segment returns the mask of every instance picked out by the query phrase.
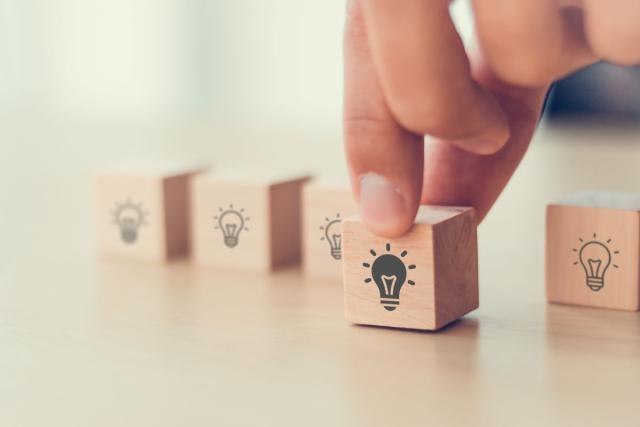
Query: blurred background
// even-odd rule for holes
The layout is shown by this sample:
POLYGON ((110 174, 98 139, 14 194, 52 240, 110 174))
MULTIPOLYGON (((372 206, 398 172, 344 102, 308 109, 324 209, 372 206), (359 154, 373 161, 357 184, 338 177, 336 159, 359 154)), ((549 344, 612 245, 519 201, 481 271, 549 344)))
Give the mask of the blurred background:
MULTIPOLYGON (((19 243, 47 232, 64 242, 88 247, 90 178, 92 171, 112 164, 152 158, 194 160, 215 165, 248 166, 266 161, 275 167, 292 164, 322 175, 346 176, 341 133, 342 65, 341 40, 345 5, 343 0, 305 2, 290 0, 0 0, 0 205, 0 225, 7 240, 16 242, 9 256, 20 256, 19 243), (42 220, 42 211, 57 217, 55 229, 42 220)), ((520 209, 538 209, 562 191, 601 186, 600 177, 592 172, 606 165, 607 154, 626 161, 629 147, 639 137, 635 127, 640 113, 640 81, 638 69, 624 69, 600 63, 557 84, 549 100, 548 119, 540 127, 530 153, 510 185, 529 187, 530 200, 524 205, 506 191, 487 221, 518 224, 513 213, 520 209), (600 153, 579 165, 585 172, 567 173, 565 165, 591 150, 600 153), (549 120, 562 124, 549 127, 549 120), (596 142, 607 141, 605 148, 596 142), (569 116, 571 125, 563 124, 569 116), (554 185, 559 180, 567 186, 554 185)), ((455 1, 451 7, 457 26, 466 42, 472 34, 472 18, 468 1, 455 1)), ((607 169, 616 189, 635 189, 627 168, 607 169)), ((35 250, 25 243, 25 253, 35 250)))
POLYGON ((255 120, 287 123, 294 120, 335 123, 340 106, 341 68, 341 36, 344 2, 340 0, 321 2, 300 2, 293 0, 113 0, 108 2, 92 0, 0 0, 0 108, 4 113, 27 112, 51 117, 116 122, 147 122, 158 120, 213 117, 217 120, 255 120))
MULTIPOLYGON (((5 114, 30 113, 57 120, 68 119, 117 123, 147 123, 160 120, 206 119, 280 123, 299 121, 336 126, 341 104, 341 35, 345 1, 302 2, 291 0, 112 0, 108 2, 91 0, 0 0, 0 112, 5 114)), ((607 112, 636 119, 640 108, 640 79, 636 70, 599 65, 558 86, 555 100, 558 112, 607 112)), ((467 40, 471 32, 471 20, 467 1, 454 2, 453 11, 459 28, 467 40)))
POLYGON ((0 231, 7 243, 0 264, 40 251, 42 257, 64 257, 69 251, 53 254, 46 248, 33 247, 32 241, 48 236, 70 247, 91 248, 90 176, 95 170, 124 162, 172 159, 243 167, 269 160, 271 165, 294 158, 300 167, 316 170, 326 168, 343 174, 340 131, 341 89, 341 35, 344 12, 344 1, 302 2, 292 0, 0 0, 0 193, 0 231))

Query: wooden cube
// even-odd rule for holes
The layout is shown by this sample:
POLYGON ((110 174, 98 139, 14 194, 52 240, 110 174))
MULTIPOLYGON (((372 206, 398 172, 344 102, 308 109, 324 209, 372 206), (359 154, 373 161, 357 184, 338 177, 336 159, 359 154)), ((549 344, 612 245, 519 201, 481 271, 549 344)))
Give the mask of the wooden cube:
POLYGON ((353 199, 350 189, 346 187, 310 183, 304 186, 303 195, 303 253, 305 274, 312 277, 321 277, 339 280, 342 276, 342 236, 341 223, 342 219, 357 213, 357 206, 353 199))
POLYGON ((640 194, 593 192, 579 192, 561 202, 547 206, 546 218, 546 283, 547 297, 550 302, 628 310, 636 310, 640 309, 639 276, 640 218, 640 194))
POLYGON ((193 254, 196 263, 220 268, 266 272, 284 266, 298 263, 301 255, 301 193, 303 184, 309 179, 306 175, 300 174, 281 176, 253 171, 244 173, 220 174, 209 174, 200 176, 194 179, 192 185, 192 226, 193 254))
POLYGON ((343 232, 345 311, 347 319, 352 323, 414 329, 437 330, 477 308, 479 303, 478 297, 477 241, 474 209, 470 208, 423 206, 419 210, 414 226, 402 237, 391 239, 376 236, 369 232, 358 218, 349 218, 343 221, 343 232))
POLYGON ((189 249, 189 181, 193 175, 203 171, 203 167, 174 167, 160 166, 156 167, 140 166, 139 170, 113 170, 96 174, 94 181, 96 236, 100 253, 140 259, 160 261, 187 254, 189 249))

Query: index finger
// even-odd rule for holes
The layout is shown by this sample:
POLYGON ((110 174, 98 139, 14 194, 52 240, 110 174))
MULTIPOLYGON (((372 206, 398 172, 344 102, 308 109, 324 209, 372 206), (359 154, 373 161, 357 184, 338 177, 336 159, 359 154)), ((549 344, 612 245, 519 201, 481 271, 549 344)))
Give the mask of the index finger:
POLYGON ((472 78, 470 65, 461 40, 450 17, 448 0, 404 0, 397 2, 385 0, 367 0, 363 5, 373 60, 385 98, 393 115, 402 126, 415 133, 443 138, 468 151, 483 154, 494 153, 506 143, 509 133, 507 120, 495 98, 472 78))

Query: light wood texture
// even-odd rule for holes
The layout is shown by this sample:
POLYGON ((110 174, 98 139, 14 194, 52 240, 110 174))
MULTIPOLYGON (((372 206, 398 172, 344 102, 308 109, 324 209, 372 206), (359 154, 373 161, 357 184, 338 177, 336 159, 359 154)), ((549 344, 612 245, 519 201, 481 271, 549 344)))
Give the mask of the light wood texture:
POLYGON ((130 426, 318 426, 379 427, 400 426, 637 427, 640 374, 640 313, 547 303, 545 297, 544 256, 545 206, 578 188, 608 188, 637 192, 640 181, 640 131, 541 127, 516 175, 478 230, 481 307, 436 333, 353 325, 345 321, 342 283, 307 277, 297 268, 281 270, 269 275, 198 267, 185 260, 162 264, 96 257, 90 172, 126 157, 163 153, 170 158, 185 152, 199 159, 212 159, 217 170, 222 158, 253 165, 269 159, 274 168, 287 168, 294 159, 301 167, 323 173, 322 167, 345 168, 340 130, 325 126, 305 127, 297 123, 276 130, 243 126, 231 131, 225 123, 216 125, 119 128, 59 122, 47 123, 32 119, 1 121, 0 196, 0 427, 130 426))
POLYGON ((360 220, 354 217, 343 220, 345 313, 348 321, 359 324, 430 330, 439 329, 478 307, 478 288, 477 243, 473 208, 421 206, 414 225, 404 236, 392 239, 378 237, 369 232, 360 220))
POLYGON ((308 178, 304 176, 292 176, 284 180, 276 180, 267 176, 262 179, 246 180, 213 173, 197 177, 192 184, 192 230, 193 252, 195 263, 221 268, 265 272, 288 265, 295 264, 300 260, 301 244, 301 187, 308 178))
POLYGON ((635 207, 639 198, 635 195, 610 197, 600 194, 589 195, 584 193, 579 197, 572 197, 568 199, 573 205, 554 204, 547 207, 546 248, 546 272, 547 298, 552 302, 629 310, 638 310, 640 294, 639 258, 640 238, 640 213, 636 210, 622 210, 623 207, 635 207), (604 207, 607 202, 618 209, 611 209, 604 207))
POLYGON ((165 261, 174 257, 186 255, 189 249, 188 223, 189 219, 189 180, 202 169, 198 168, 189 171, 154 171, 142 170, 136 173, 118 172, 97 173, 94 178, 95 226, 99 250, 104 254, 156 261, 165 261))
POLYGON ((349 188, 322 184, 310 183, 304 186, 303 195, 303 253, 305 274, 311 277, 325 278, 340 282, 342 277, 342 247, 341 224, 342 219, 357 213, 357 207, 349 188))

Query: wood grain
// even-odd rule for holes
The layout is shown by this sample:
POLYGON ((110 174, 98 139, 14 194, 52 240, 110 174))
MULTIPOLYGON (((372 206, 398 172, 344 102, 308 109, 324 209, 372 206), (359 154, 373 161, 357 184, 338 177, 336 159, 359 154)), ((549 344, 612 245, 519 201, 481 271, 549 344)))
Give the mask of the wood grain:
MULTIPOLYGON (((544 122, 516 174, 478 230, 481 307, 436 333, 353 325, 344 320, 342 284, 306 276, 297 268, 281 270, 269 275, 196 266, 182 259, 169 263, 138 262, 127 257, 95 257, 90 172, 131 155, 132 147, 137 154, 187 152, 201 159, 212 158, 218 167, 228 157, 256 166, 268 157, 274 168, 288 168, 293 157, 303 166, 323 173, 322 167, 343 168, 340 130, 325 126, 287 126, 275 130, 226 123, 140 128, 110 128, 27 118, 21 122, 14 119, 1 121, 0 134, 4 149, 0 164, 2 210, 0 214, 0 426, 255 426, 471 426, 637 426, 640 373, 640 316, 638 312, 546 303, 544 258, 545 206, 578 188, 610 188, 637 192, 640 179, 640 132, 636 129, 597 125, 588 128, 544 127, 544 122)), ((100 219, 110 223, 110 203, 100 219)))
POLYGON ((267 272, 277 268, 297 262, 300 258, 300 245, 301 188, 308 177, 301 176, 275 181, 266 177, 249 181, 209 174, 194 179, 192 186, 192 234, 194 261, 198 264, 227 269, 267 272), (225 240, 220 218, 227 226, 227 221, 242 221, 242 229, 236 229, 235 242, 231 246, 229 240, 225 240))
POLYGON ((187 255, 189 248, 189 205, 188 201, 189 181, 200 169, 173 174, 160 172, 120 173, 99 173, 94 176, 94 221, 99 251, 107 255, 158 261, 165 261, 172 258, 187 255))
POLYGON ((546 283, 547 297, 550 302, 629 310, 638 310, 640 306, 639 254, 640 242, 640 212, 633 210, 611 209, 600 207, 574 206, 554 204, 547 207, 546 244, 546 283))
POLYGON ((473 222, 473 208, 422 206, 419 211, 414 225, 404 236, 392 239, 382 238, 371 234, 356 216, 343 220, 345 312, 348 321, 352 323, 414 329, 435 330, 443 327, 478 307, 477 250, 476 231, 473 222), (386 267, 381 260, 385 257, 391 260, 386 267), (399 293, 392 291, 401 285, 399 293))
POLYGON ((357 213, 357 207, 349 188, 322 184, 308 183, 303 189, 303 207, 304 217, 303 224, 304 270, 306 275, 310 277, 326 278, 341 283, 342 273, 342 252, 341 223, 342 219, 357 213), (338 242, 340 249, 332 251, 332 247, 336 247, 338 242), (338 241, 335 240, 336 233, 338 241))
MULTIPOLYGON (((436 324, 438 328, 448 324, 479 307, 478 270, 477 237, 475 221, 475 215, 473 209, 440 209, 447 212, 452 211, 459 212, 456 216, 438 223, 435 226, 433 248, 435 275, 436 324)), ((433 210, 440 210, 434 206, 433 210)))

